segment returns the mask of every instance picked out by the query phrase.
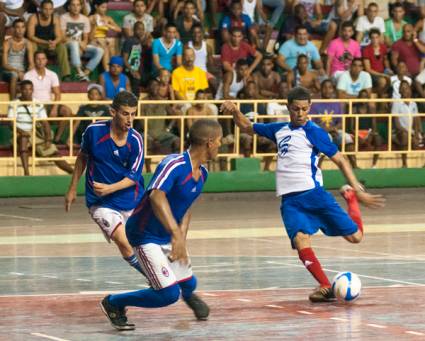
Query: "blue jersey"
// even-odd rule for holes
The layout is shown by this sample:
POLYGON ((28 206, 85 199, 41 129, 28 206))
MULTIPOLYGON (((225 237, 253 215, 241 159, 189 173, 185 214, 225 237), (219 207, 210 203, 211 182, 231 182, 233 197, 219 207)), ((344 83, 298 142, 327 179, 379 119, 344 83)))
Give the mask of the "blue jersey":
POLYGON ((142 170, 144 162, 144 149, 142 136, 132 128, 128 132, 127 142, 124 146, 119 147, 115 144, 110 135, 110 130, 111 120, 107 121, 98 121, 88 126, 83 135, 81 147, 81 151, 88 156, 86 175, 86 204, 88 208, 94 205, 119 210, 125 211, 133 209, 139 202, 144 193, 144 184, 142 174, 142 170), (136 182, 135 185, 103 197, 98 196, 94 193, 93 186, 93 181, 101 183, 110 184, 118 182, 126 177, 136 182))
POLYGON ((172 44, 168 49, 164 44, 162 38, 158 38, 153 40, 152 47, 152 55, 158 55, 159 59, 160 65, 171 72, 173 69, 172 61, 174 56, 182 56, 183 48, 181 41, 174 39, 172 44))
POLYGON ((205 167, 201 166, 201 176, 196 182, 192 175, 192 167, 189 153, 187 151, 179 155, 175 154, 167 156, 158 166, 151 181, 143 199, 127 222, 126 227, 127 238, 132 246, 136 246, 149 243, 164 244, 170 243, 171 236, 154 214, 151 207, 149 196, 150 192, 155 189, 163 191, 166 195, 173 215, 178 224, 180 224, 186 212, 201 193, 204 184, 207 178, 208 173, 205 167))

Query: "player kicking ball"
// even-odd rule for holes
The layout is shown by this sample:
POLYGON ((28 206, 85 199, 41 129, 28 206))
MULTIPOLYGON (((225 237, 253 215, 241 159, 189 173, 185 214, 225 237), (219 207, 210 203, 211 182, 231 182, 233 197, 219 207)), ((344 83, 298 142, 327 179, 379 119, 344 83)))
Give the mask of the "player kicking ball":
POLYGON ((128 264, 143 274, 141 268, 126 237, 125 230, 125 224, 133 209, 139 202, 144 193, 144 184, 142 174, 144 160, 143 139, 139 133, 132 128, 132 124, 137 111, 137 98, 130 92, 122 91, 114 99, 110 109, 112 120, 104 121, 98 121, 88 126, 84 133, 80 151, 77 158, 69 189, 65 196, 65 208, 68 213, 76 197, 76 193, 79 180, 86 168, 85 194, 87 207, 92 218, 99 226, 108 242, 113 241, 128 264))
POLYGON ((308 115, 311 104, 310 92, 303 87, 296 87, 288 93, 288 103, 290 114, 290 122, 280 122, 264 124, 260 123, 251 123, 237 108, 232 102, 226 102, 221 106, 225 114, 232 114, 235 122, 243 133, 254 134, 266 137, 276 143, 278 151, 276 178, 277 195, 281 197, 281 212, 286 230, 293 248, 297 249, 300 259, 320 285, 308 298, 313 302, 327 302, 335 300, 330 283, 311 247, 311 236, 320 229, 327 236, 341 236, 351 243, 359 243, 363 237, 363 228, 358 201, 368 207, 375 208, 384 206, 384 198, 380 195, 373 195, 366 192, 356 178, 349 163, 329 138, 327 132, 308 119, 308 115), (320 152, 325 154, 339 167, 349 184, 343 187, 341 192, 348 205, 348 214, 341 208, 332 195, 323 189, 322 172, 317 166, 320 152))
POLYGON ((208 175, 207 169, 202 165, 215 158, 221 145, 222 131, 220 124, 214 120, 198 119, 191 127, 189 133, 190 148, 181 154, 173 154, 166 157, 158 166, 143 198, 127 222, 126 227, 127 236, 150 283, 151 287, 147 289, 125 293, 106 296, 101 303, 102 310, 108 318, 114 328, 121 330, 132 330, 136 326, 127 322, 126 307, 133 306, 147 308, 157 308, 167 306, 176 302, 181 294, 184 301, 193 311, 197 319, 204 320, 208 318, 209 308, 194 292, 196 288, 197 280, 193 274, 186 248, 186 238, 191 216, 190 207, 200 194, 208 175))

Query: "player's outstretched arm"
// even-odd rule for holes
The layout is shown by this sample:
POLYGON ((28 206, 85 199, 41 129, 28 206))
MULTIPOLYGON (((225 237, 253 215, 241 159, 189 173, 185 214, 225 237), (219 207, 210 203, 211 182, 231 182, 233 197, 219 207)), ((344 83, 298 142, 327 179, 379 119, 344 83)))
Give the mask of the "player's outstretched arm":
POLYGON ((65 195, 65 208, 66 212, 70 211, 71 205, 75 200, 76 198, 77 189, 78 183, 86 167, 87 163, 87 155, 84 153, 80 151, 77 158, 72 176, 71 182, 68 190, 66 194, 65 195))
POLYGON ((250 120, 241 112, 240 111, 234 103, 230 101, 226 101, 226 102, 222 104, 221 109, 224 115, 233 115, 233 118, 235 123, 240 129, 242 133, 246 133, 250 135, 254 134, 253 126, 250 120))
POLYGON ((126 188, 131 187, 135 185, 135 181, 126 177, 121 180, 115 183, 111 184, 106 184, 97 182, 93 182, 93 188, 96 195, 101 196, 105 196, 126 188))
POLYGON ((342 172, 350 185, 354 190, 359 201, 367 207, 374 208, 379 208, 384 206, 385 200, 382 195, 374 195, 366 192, 363 187, 359 182, 356 177, 349 163, 343 155, 342 153, 338 152, 330 158, 339 168, 342 172))
POLYGON ((166 193, 160 190, 154 189, 149 196, 153 212, 158 219, 165 228, 172 236, 172 249, 171 253, 169 257, 171 261, 179 260, 186 264, 188 260, 187 256, 185 239, 179 225, 175 219, 170 207, 169 202, 166 196, 166 193))

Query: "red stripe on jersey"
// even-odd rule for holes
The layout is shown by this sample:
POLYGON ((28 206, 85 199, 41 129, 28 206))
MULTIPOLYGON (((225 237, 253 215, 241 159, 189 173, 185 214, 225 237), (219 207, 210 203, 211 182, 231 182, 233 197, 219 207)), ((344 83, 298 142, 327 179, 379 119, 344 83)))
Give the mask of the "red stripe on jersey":
POLYGON ((192 173, 191 171, 181 184, 182 185, 186 184, 192 177, 192 173))
POLYGON ((96 144, 99 144, 104 142, 109 139, 110 139, 110 135, 109 133, 103 136, 103 137, 98 140, 96 144))

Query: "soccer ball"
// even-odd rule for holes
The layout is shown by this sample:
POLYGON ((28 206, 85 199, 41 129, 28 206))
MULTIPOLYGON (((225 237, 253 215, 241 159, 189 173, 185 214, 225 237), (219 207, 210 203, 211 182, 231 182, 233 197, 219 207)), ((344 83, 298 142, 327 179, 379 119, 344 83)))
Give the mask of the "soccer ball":
POLYGON ((336 297, 341 300, 348 302, 352 302, 360 296, 361 290, 361 282, 359 278, 356 274, 349 272, 339 272, 334 278, 332 284, 332 289, 336 297))

